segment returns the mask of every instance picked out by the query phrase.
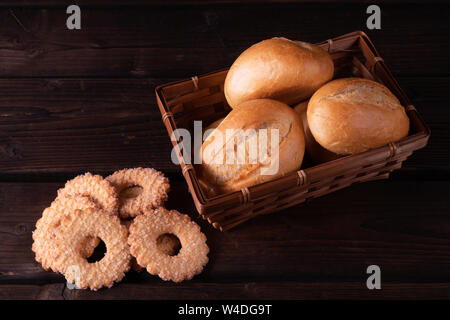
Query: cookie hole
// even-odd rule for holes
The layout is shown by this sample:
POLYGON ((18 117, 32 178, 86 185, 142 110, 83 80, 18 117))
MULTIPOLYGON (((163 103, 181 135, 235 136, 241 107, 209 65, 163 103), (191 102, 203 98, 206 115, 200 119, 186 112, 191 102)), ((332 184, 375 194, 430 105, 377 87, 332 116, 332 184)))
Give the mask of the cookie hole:
POLYGON ((181 249, 181 243, 179 239, 176 235, 170 233, 166 233, 159 236, 156 241, 157 243, 157 247, 161 252, 170 256, 176 256, 179 252, 181 249))
POLYGON ((132 186, 127 187, 120 192, 119 196, 120 200, 135 198, 141 194, 143 190, 144 189, 140 186, 136 185, 132 185, 132 186))
POLYGON ((100 242, 94 250, 91 256, 90 256, 86 258, 89 263, 94 263, 99 261, 102 260, 105 255, 107 250, 106 247, 105 243, 100 239, 100 242))

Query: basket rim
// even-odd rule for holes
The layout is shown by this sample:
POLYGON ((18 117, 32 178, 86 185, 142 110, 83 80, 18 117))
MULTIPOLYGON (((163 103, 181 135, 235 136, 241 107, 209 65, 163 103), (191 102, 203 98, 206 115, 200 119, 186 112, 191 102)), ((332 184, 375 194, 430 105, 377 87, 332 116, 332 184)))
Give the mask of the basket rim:
MULTIPOLYGON (((185 163, 180 160, 180 164, 184 176, 190 190, 191 195, 194 199, 194 204, 201 215, 206 208, 219 205, 225 201, 234 198, 242 198, 243 195, 241 190, 219 195, 209 198, 205 197, 201 188, 194 170, 184 170, 185 163)), ((289 178, 293 179, 297 177, 300 171, 307 172, 313 170, 323 170, 327 167, 334 168, 340 165, 344 162, 350 162, 356 158, 363 158, 370 154, 389 154, 390 150, 390 144, 386 144, 357 154, 341 156, 337 159, 318 164, 299 170, 278 178, 253 186, 247 187, 250 190, 255 187, 289 178)), ((400 145, 407 146, 411 145, 418 141, 423 140, 427 142, 431 134, 430 128, 423 120, 418 111, 414 108, 413 113, 423 129, 394 142, 398 146, 400 145)), ((324 45, 328 44, 332 41, 354 37, 359 37, 364 40, 366 44, 374 55, 381 58, 369 36, 361 30, 357 30, 328 40, 316 43, 316 45, 324 45)), ((168 108, 162 90, 167 87, 182 83, 192 82, 192 78, 186 78, 155 86, 155 93, 161 114, 164 114, 168 108)), ((381 66, 388 76, 394 83, 399 91, 408 103, 409 100, 386 65, 382 58, 377 65, 381 66)), ((229 70, 229 67, 198 75, 199 78, 229 70)), ((170 137, 169 126, 165 123, 168 132, 170 137)), ((412 152, 419 148, 413 148, 412 152)), ((175 125, 172 130, 177 128, 175 125)), ((411 121, 411 115, 408 116, 411 121)))

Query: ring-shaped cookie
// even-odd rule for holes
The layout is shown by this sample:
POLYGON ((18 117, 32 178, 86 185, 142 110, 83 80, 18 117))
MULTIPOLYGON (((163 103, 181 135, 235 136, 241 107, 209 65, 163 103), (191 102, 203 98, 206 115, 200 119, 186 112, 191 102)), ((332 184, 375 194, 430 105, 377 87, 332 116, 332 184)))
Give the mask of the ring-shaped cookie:
POLYGON ((106 178, 116 189, 116 190, 119 195, 127 188, 138 186, 142 188, 142 192, 136 196, 130 198, 120 197, 120 206, 119 211, 121 218, 125 218, 136 217, 145 211, 162 205, 167 199, 170 187, 168 179, 160 172, 152 168, 135 168, 131 169, 125 169, 115 172, 106 178))
MULTIPOLYGON (((132 256, 130 262, 130 269, 135 270, 133 271, 139 272, 143 271, 144 268, 138 264, 135 258, 135 257, 132 256)), ((129 235, 129 228, 133 221, 134 220, 121 220, 121 224, 125 226, 127 229, 129 235)))
POLYGON ((92 290, 97 290, 103 287, 111 287, 114 283, 121 280, 130 267, 130 261, 131 257, 127 240, 128 232, 126 227, 121 224, 120 219, 116 216, 106 214, 100 210, 90 208, 84 211, 76 210, 71 213, 64 215, 59 226, 55 228, 56 240, 56 249, 52 252, 55 263, 60 272, 64 274, 68 282, 75 284, 77 288, 83 289, 88 288, 92 290), (80 253, 76 248, 78 244, 82 243, 86 237, 99 237, 105 244, 106 248, 106 252, 104 256, 100 261, 89 263, 80 253))
POLYGON ((208 261, 208 256, 209 249, 206 243, 206 236, 200 231, 200 227, 187 216, 174 210, 169 211, 163 207, 151 210, 135 218, 129 230, 128 242, 130 246, 130 252, 137 260, 138 264, 145 267, 150 274, 158 275, 162 280, 171 280, 175 282, 179 282, 190 279, 195 275, 200 273, 208 261), (157 240, 159 236, 168 233, 177 236, 181 244, 181 248, 177 255, 171 256, 158 249, 157 240))
POLYGON ((77 176, 73 179, 68 181, 63 188, 58 190, 58 197, 80 195, 89 197, 102 209, 112 214, 118 214, 119 200, 115 188, 106 180, 100 175, 93 175, 90 173, 85 173, 87 174, 77 176))
MULTIPOLYGON (((78 209, 83 211, 90 208, 97 209, 99 208, 89 197, 79 196, 62 196, 53 201, 50 206, 44 210, 41 218, 36 223, 36 228, 33 234, 33 241, 32 249, 35 253, 35 258, 37 262, 41 263, 42 267, 46 270, 52 269, 55 273, 59 271, 55 266, 50 254, 49 253, 55 246, 55 229, 61 222, 61 218, 66 214, 74 211, 78 209)), ((78 249, 81 255, 85 257, 90 257, 100 241, 97 237, 87 237, 84 242, 79 244, 78 249)))

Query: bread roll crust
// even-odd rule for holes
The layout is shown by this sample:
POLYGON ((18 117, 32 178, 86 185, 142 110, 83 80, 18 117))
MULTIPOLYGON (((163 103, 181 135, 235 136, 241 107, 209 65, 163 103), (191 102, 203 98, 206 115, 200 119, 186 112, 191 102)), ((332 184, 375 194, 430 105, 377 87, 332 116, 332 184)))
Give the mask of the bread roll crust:
POLYGON ((323 84, 332 78, 334 70, 333 62, 328 52, 315 45, 298 41, 294 41, 284 38, 272 38, 255 44, 243 52, 232 65, 226 77, 224 88, 225 95, 229 105, 233 108, 245 101, 262 98, 274 99, 290 105, 308 98, 323 84))
POLYGON ((409 119, 403 107, 395 96, 382 84, 362 78, 345 78, 331 81, 316 91, 309 101, 307 112, 307 118, 310 130, 317 142, 325 148, 337 154, 354 154, 398 140, 406 136, 409 131, 409 119))
MULTIPOLYGON (((206 139, 202 146, 203 161, 199 169, 200 182, 209 197, 238 190, 283 176, 300 168, 303 158, 305 146, 304 135, 300 116, 291 108, 285 104, 274 100, 266 99, 259 99, 246 102, 231 111, 213 132, 206 139), (227 148, 226 129, 240 130, 227 141, 241 141, 239 134, 253 128, 256 133, 256 140, 249 140, 243 143, 258 143, 261 136, 259 129, 267 129, 268 142, 271 141, 272 129, 278 129, 279 140, 278 159, 278 170, 272 174, 261 174, 264 169, 270 167, 269 163, 262 161, 259 156, 257 163, 252 163, 247 149, 239 147, 237 142, 233 152, 236 159, 245 159, 245 163, 240 164, 236 162, 227 165, 225 157, 227 148), (219 139, 219 135, 224 138, 219 139)), ((267 149, 270 153, 270 144, 267 149)))
POLYGON ((301 116, 305 137, 305 146, 306 152, 314 163, 322 163, 334 160, 340 157, 339 156, 324 148, 315 140, 310 130, 308 123, 306 114, 309 101, 310 99, 303 101, 294 107, 294 110, 301 116))

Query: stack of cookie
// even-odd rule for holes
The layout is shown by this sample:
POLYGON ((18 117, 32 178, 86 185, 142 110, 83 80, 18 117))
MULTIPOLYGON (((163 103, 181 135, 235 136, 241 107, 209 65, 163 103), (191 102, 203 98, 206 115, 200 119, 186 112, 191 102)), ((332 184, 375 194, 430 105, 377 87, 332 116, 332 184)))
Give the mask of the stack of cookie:
POLYGON ((201 272, 208 261, 208 248, 205 235, 201 232, 199 226, 187 216, 174 210, 167 210, 162 206, 168 197, 169 181, 162 173, 150 168, 121 169, 107 178, 87 173, 67 182, 64 188, 58 190, 58 196, 44 212, 36 224, 36 229, 33 233, 33 244, 32 249, 35 253, 35 257, 44 269, 64 274, 68 282, 74 284, 76 288, 96 290, 104 286, 109 287, 122 279, 131 266, 138 271, 144 268, 150 273, 159 276, 163 279, 178 282, 188 279, 201 272), (89 262, 87 258, 91 256, 102 239, 106 247, 106 251, 101 261, 89 262))

